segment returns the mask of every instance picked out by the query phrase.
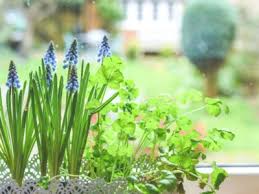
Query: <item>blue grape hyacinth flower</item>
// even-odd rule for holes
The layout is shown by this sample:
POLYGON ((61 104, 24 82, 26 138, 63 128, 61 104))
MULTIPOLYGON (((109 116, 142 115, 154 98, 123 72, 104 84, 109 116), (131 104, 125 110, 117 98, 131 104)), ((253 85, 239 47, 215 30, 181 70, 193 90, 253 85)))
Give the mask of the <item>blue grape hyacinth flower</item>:
POLYGON ((104 36, 99 49, 98 54, 98 58, 97 62, 100 63, 102 63, 105 57, 111 57, 112 53, 108 42, 108 38, 105 36, 104 36))
POLYGON ((63 67, 64 69, 70 67, 68 66, 73 66, 77 65, 78 61, 78 44, 76 38, 72 43, 70 47, 65 56, 65 58, 63 62, 64 63, 63 67))
POLYGON ((43 59, 44 63, 46 66, 49 65, 51 66, 53 71, 55 71, 57 66, 57 61, 55 53, 55 49, 53 43, 54 42, 50 42, 49 46, 45 54, 43 59))
POLYGON ((72 92, 76 92, 78 90, 79 86, 78 78, 77 74, 77 70, 76 66, 72 66, 70 73, 69 79, 67 83, 67 86, 66 87, 67 91, 72 92))
POLYGON ((46 78, 47 86, 49 87, 51 85, 53 77, 52 73, 52 69, 50 65, 48 63, 46 66, 46 78))
POLYGON ((16 67, 13 61, 11 61, 9 67, 9 71, 7 80, 6 85, 9 88, 20 88, 21 86, 18 75, 16 69, 16 67))

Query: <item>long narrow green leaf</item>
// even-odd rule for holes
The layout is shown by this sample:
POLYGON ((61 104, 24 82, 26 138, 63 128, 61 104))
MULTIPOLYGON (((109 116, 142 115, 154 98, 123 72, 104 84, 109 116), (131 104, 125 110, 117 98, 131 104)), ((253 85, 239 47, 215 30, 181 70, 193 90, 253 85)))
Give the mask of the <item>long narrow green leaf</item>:
POLYGON ((92 114, 94 114, 98 112, 99 112, 114 100, 119 94, 118 92, 114 94, 101 105, 94 110, 93 109, 92 114))

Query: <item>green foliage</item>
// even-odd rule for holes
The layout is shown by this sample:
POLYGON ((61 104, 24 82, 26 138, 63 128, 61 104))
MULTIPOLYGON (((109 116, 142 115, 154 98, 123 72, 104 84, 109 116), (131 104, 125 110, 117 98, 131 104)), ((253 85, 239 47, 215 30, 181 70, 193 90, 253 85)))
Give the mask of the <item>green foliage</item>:
POLYGON ((139 45, 135 42, 134 43, 130 43, 127 48, 126 51, 126 57, 130 60, 136 60, 138 57, 140 53, 139 45))
POLYGON ((106 58, 95 76, 92 78, 93 82, 89 84, 90 74, 90 69, 89 63, 85 69, 83 65, 80 72, 82 72, 80 88, 78 92, 78 99, 76 107, 75 116, 75 121, 73 125, 72 138, 69 144, 68 149, 68 173, 75 175, 79 175, 82 163, 82 157, 84 154, 90 130, 92 116, 99 113, 101 111, 118 96, 119 93, 115 91, 108 99, 104 100, 105 95, 107 98, 106 92, 108 88, 118 89, 123 79, 122 73, 120 71, 120 60, 115 57, 106 58))
POLYGON ((164 46, 161 50, 159 54, 160 54, 161 57, 169 58, 170 57, 175 53, 172 47, 168 46, 164 46))
POLYGON ((85 2, 85 0, 57 0, 58 5, 61 6, 70 8, 73 7, 71 8, 75 7, 74 8, 82 6, 85 2))
POLYGON ((194 0, 187 5, 183 21, 182 36, 182 45, 185 55, 196 65, 202 70, 206 69, 211 68, 209 61, 223 61, 225 58, 231 46, 235 36, 236 30, 236 15, 231 5, 224 0, 220 1, 194 0))
POLYGON ((232 132, 223 130, 215 129, 208 130, 208 134, 202 137, 202 134, 198 133, 193 126, 193 122, 188 116, 203 110, 216 117, 224 112, 228 113, 226 105, 218 99, 212 99, 204 98, 198 91, 191 91, 184 95, 179 96, 176 100, 166 96, 156 97, 140 103, 135 103, 134 100, 137 96, 137 91, 131 81, 125 82, 126 90, 121 89, 120 95, 120 101, 109 106, 105 111, 100 113, 100 119, 96 127, 101 135, 97 135, 93 140, 96 144, 87 154, 92 156, 86 158, 90 162, 86 170, 90 172, 89 177, 103 177, 108 181, 112 181, 120 176, 124 177, 128 177, 129 184, 129 190, 136 190, 142 193, 160 193, 164 191, 176 191, 184 193, 183 183, 186 178, 192 181, 199 181, 201 189, 208 185, 212 193, 217 190, 219 185, 223 181, 222 173, 204 174, 199 173, 195 168, 198 163, 206 158, 206 154, 205 150, 218 151, 221 147, 222 140, 233 140, 234 136, 232 132), (189 111, 192 107, 194 102, 200 104, 200 108, 195 108, 189 111), (111 119, 107 113, 111 111, 116 119, 111 119), (213 183, 209 182, 211 176, 213 176, 213 183), (217 112, 211 111, 217 107, 217 112))
POLYGON ((223 109, 225 113, 229 113, 229 109, 228 106, 224 105, 220 99, 218 99, 206 98, 205 100, 207 104, 206 107, 207 110, 210 115, 218 117, 216 116, 219 116, 221 113, 223 109))
MULTIPOLYGON (((138 99, 139 92, 132 80, 126 80, 122 72, 123 62, 115 56, 104 58, 103 62, 93 74, 90 64, 83 64, 78 68, 81 72, 78 81, 75 71, 73 78, 80 83, 78 90, 71 92, 64 89, 64 77, 54 74, 53 79, 48 78, 51 84, 47 84, 47 74, 44 64, 36 71, 30 75, 30 89, 28 93, 28 108, 23 109, 30 112, 28 119, 29 133, 25 133, 30 147, 20 140, 19 146, 15 144, 13 153, 17 150, 22 153, 22 144, 31 151, 34 142, 33 138, 35 134, 40 162, 42 177, 38 184, 43 188, 47 188, 51 180, 62 177, 69 178, 85 176, 91 179, 101 178, 109 182, 122 178, 128 181, 128 191, 137 191, 141 193, 161 193, 165 191, 172 192, 185 193, 183 184, 185 180, 197 181, 202 189, 208 189, 207 194, 216 192, 228 174, 213 163, 213 172, 209 174, 200 173, 195 166, 205 159, 208 151, 218 151, 222 146, 223 140, 233 140, 234 134, 230 131, 218 129, 214 127, 202 134, 195 129, 195 121, 192 116, 201 111, 215 118, 229 112, 228 107, 219 99, 205 98, 199 91, 191 90, 175 97, 165 95, 143 100, 138 99)), ((13 125, 14 129, 19 133, 24 130, 24 118, 22 114, 22 101, 17 101, 16 106, 8 106, 15 98, 19 90, 12 90, 7 93, 7 116, 3 110, 3 106, 0 106, 0 138, 1 142, 0 155, 8 164, 9 160, 5 160, 5 156, 9 156, 9 145, 16 141, 6 138, 5 132, 13 131, 8 127, 13 125), (8 126, 3 121, 9 122, 8 126)), ((20 158, 11 158, 12 164, 20 164, 15 160, 24 161, 20 158)), ((23 99, 26 84, 21 91, 21 99, 23 99)), ((18 165, 16 171, 22 172, 23 168, 18 165)), ((22 178, 19 173, 18 181, 22 182, 22 178)), ((22 136, 11 136, 23 140, 22 136)), ((27 161, 31 152, 27 152, 27 161)), ((70 75, 71 67, 67 73, 70 75)), ((12 165, 8 166, 12 171, 12 165)))
POLYGON ((211 175, 211 182, 215 188, 216 189, 218 190, 220 185, 225 179, 228 176, 226 171, 224 169, 218 168, 214 163, 213 170, 213 171, 211 175))
POLYGON ((258 92, 258 89, 259 77, 257 73, 258 69, 257 58, 258 55, 256 53, 252 53, 249 51, 244 52, 240 51, 233 51, 227 59, 225 65, 221 70, 219 75, 222 79, 219 79, 219 86, 223 94, 232 95, 241 93, 246 95, 247 91, 243 89, 245 89, 249 88, 248 92, 250 92, 249 94, 254 94, 258 92), (236 88, 243 88, 240 90, 236 90, 236 88))
POLYGON ((33 85, 33 89, 32 106, 34 117, 34 124, 36 132, 37 146, 39 154, 41 165, 41 172, 42 176, 46 176, 47 172, 52 177, 58 175, 64 158, 70 135, 74 121, 75 117, 75 108, 77 103, 78 93, 71 93, 67 92, 64 96, 64 78, 61 76, 59 79, 55 74, 53 82, 49 88, 46 81, 46 72, 45 68, 43 64, 39 71, 34 74, 31 78, 33 85), (65 110, 63 114, 63 101, 65 97, 65 110), (46 170, 49 169, 49 172, 46 170))
MULTIPOLYGON (((56 4, 63 7, 70 7, 70 8, 72 7, 73 8, 81 6, 85 3, 85 0, 53 0, 53 5, 56 4)), ((23 0, 24 4, 29 7, 30 6, 36 2, 38 1, 36 0, 23 0)))
POLYGON ((0 156, 4 161, 8 167, 11 173, 13 179, 16 180, 19 185, 22 185, 25 171, 27 165, 35 142, 35 136, 33 122, 33 118, 32 109, 30 105, 31 98, 31 94, 29 91, 29 86, 25 83, 23 87, 19 92, 16 88, 11 88, 7 91, 6 98, 6 102, 3 102, 3 97, 0 89, 0 156))
POLYGON ((100 111, 119 95, 117 91, 109 99, 103 100, 107 87, 115 88, 119 88, 123 77, 120 71, 120 60, 115 57, 105 59, 103 64, 97 72, 96 76, 92 77, 92 81, 90 84, 90 68, 89 64, 85 67, 84 62, 82 63, 80 80, 80 87, 77 93, 73 93, 67 92, 65 96, 63 96, 64 85, 63 82, 63 76, 59 77, 55 74, 53 83, 50 88, 46 83, 46 71, 44 66, 41 67, 37 73, 31 78, 33 83, 33 90, 32 107, 36 116, 34 121, 37 137, 37 142, 41 164, 41 172, 44 177, 47 173, 52 177, 58 175, 65 156, 65 152, 67 152, 67 157, 68 173, 75 175, 79 175, 82 162, 82 158, 86 145, 90 127, 92 115, 97 113, 100 111), (49 172, 47 172, 47 163, 48 165, 49 172))
POLYGON ((94 81, 108 86, 112 88, 113 89, 117 89, 121 86, 120 85, 124 78, 122 73, 121 70, 122 66, 122 62, 119 58, 115 57, 111 58, 105 58, 102 65, 97 72, 97 74, 94 81))
POLYGON ((114 32, 116 29, 116 24, 123 18, 123 14, 121 9, 119 5, 118 7, 119 1, 117 0, 96 0, 96 6, 99 14, 103 21, 103 27, 110 32, 114 32))

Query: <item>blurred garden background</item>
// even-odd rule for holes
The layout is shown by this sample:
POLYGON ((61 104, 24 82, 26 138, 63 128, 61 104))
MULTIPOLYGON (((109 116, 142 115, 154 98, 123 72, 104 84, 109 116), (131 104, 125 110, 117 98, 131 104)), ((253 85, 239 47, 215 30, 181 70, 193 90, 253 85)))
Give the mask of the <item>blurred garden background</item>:
MULTIPOLYGON (((204 91, 210 82, 206 83, 206 73, 201 73, 185 56, 181 45, 182 37, 182 25, 186 8, 192 0, 8 0, 0 0, 0 53, 1 57, 0 66, 0 83, 4 84, 6 82, 9 60, 15 60, 21 80, 27 78, 30 71, 37 68, 50 40, 54 42, 57 51, 61 72, 62 68, 63 52, 75 37, 80 42, 80 54, 85 60, 97 65, 97 51, 99 43, 104 35, 108 36, 114 54, 121 56, 124 60, 125 72, 129 79, 133 79, 140 89, 141 97, 146 98, 163 94, 175 95, 193 89, 204 91)), ((217 75, 217 91, 216 95, 223 99, 230 107, 230 114, 214 120, 202 113, 195 115, 197 128, 205 131, 210 126, 232 130, 236 135, 235 140, 225 145, 225 149, 219 153, 210 156, 207 160, 216 160, 223 163, 254 163, 259 162, 259 46, 259 3, 255 0, 230 0, 230 4, 236 13, 236 30, 234 43, 227 55, 217 75)), ((215 23, 209 23, 204 28, 210 29, 215 23)), ((201 17, 207 18, 207 14, 201 17)))

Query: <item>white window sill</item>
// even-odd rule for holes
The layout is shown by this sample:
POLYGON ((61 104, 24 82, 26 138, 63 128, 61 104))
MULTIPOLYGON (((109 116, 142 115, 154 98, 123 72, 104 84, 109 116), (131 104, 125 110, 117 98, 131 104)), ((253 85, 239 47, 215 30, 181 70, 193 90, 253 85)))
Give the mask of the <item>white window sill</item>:
MULTIPOLYGON (((249 174, 249 175, 253 174, 255 175, 259 175, 259 165, 257 164, 218 164, 218 166, 224 169, 228 172, 229 175, 245 175, 249 174)), ((212 170, 210 166, 208 165, 200 165, 197 167, 198 171, 205 173, 210 173, 212 170)), ((259 194, 259 190, 258 193, 259 194)))
MULTIPOLYGON (((219 192, 218 190, 217 194, 259 194, 259 165, 253 164, 249 165, 243 164, 235 164, 231 165, 217 165, 223 168, 228 172, 229 176, 221 186, 219 192)), ((186 194, 199 194, 202 192, 199 188, 197 183, 189 182, 191 181, 187 181, 186 180, 185 185, 186 194)), ((211 167, 206 165, 199 165, 197 168, 199 172, 206 173, 208 173, 212 171, 211 167)))

